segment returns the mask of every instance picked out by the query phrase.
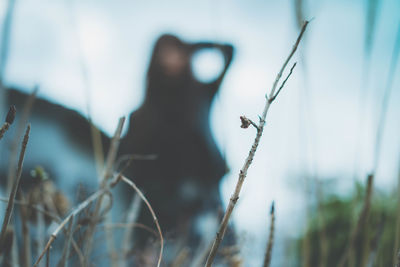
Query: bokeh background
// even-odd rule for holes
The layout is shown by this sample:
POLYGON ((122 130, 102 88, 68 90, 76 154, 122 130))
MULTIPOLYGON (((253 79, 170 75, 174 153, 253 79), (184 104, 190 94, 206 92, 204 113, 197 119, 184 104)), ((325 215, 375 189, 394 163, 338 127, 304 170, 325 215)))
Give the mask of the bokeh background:
MULTIPOLYGON (((261 262, 268 233, 268 215, 271 202, 275 200, 277 216, 276 228, 277 240, 274 250, 273 265, 280 266, 284 263, 289 243, 305 230, 306 206, 313 202, 315 190, 310 184, 316 181, 322 185, 322 191, 344 195, 352 190, 355 181, 365 181, 366 175, 374 169, 374 163, 377 159, 375 187, 388 193, 397 185, 400 157, 400 125, 398 117, 400 113, 400 72, 397 66, 400 43, 400 2, 395 0, 380 1, 357 0, 293 1, 239 0, 169 1, 81 0, 77 1, 57 0, 0 1, 0 14, 3 35, 7 8, 10 3, 14 5, 11 22, 8 53, 1 57, 1 79, 7 85, 29 92, 38 84, 40 96, 91 116, 95 124, 108 133, 112 133, 120 116, 127 115, 139 106, 144 96, 145 77, 154 41, 163 33, 172 33, 187 41, 207 40, 231 43, 236 47, 234 60, 212 109, 212 129, 219 146, 227 160, 231 171, 223 180, 220 191, 225 201, 229 200, 239 172, 255 135, 254 129, 241 130, 239 116, 245 115, 257 122, 265 102, 264 96, 269 90, 299 31, 300 18, 312 19, 298 53, 294 59, 298 64, 281 94, 270 110, 264 135, 253 165, 250 170, 234 215, 234 222, 242 248, 246 266, 256 266, 261 262), (386 110, 379 149, 375 148, 378 123, 382 109, 386 110), (388 101, 383 102, 384 94, 388 91, 388 101)), ((222 56, 210 52, 200 56, 193 62, 196 76, 200 79, 210 79, 222 66, 222 56)))

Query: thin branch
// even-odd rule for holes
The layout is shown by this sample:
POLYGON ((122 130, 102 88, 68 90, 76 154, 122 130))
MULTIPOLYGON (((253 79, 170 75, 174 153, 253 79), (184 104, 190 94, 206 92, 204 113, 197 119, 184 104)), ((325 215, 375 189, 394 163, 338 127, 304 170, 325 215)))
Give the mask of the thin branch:
MULTIPOLYGON (((260 119, 259 130, 258 130, 254 141, 250 151, 241 170, 240 171, 238 181, 236 185, 235 190, 232 196, 231 195, 230 201, 223 218, 218 231, 211 250, 206 262, 207 267, 211 266, 214 260, 218 250, 219 246, 223 239, 225 233, 228 226, 228 222, 235 206, 237 201, 238 201, 240 192, 248 170, 253 160, 261 138, 265 124, 265 120, 269 109, 272 102, 269 100, 267 100, 262 115, 260 119)), ((277 86, 282 74, 295 52, 305 31, 309 21, 305 21, 298 37, 289 55, 283 65, 276 78, 271 90, 269 97, 266 95, 267 99, 271 99, 274 97, 277 86)))
POLYGON ((73 233, 72 229, 73 223, 73 216, 71 216, 71 219, 70 219, 67 231, 67 239, 64 245, 62 256, 58 264, 58 267, 66 267, 68 264, 67 260, 68 260, 70 252, 70 246, 72 239, 73 233))
POLYGON ((46 256, 46 267, 50 267, 50 250, 48 250, 46 256))
POLYGON ((111 141, 110 149, 109 150, 106 161, 105 168, 103 175, 103 187, 105 184, 106 180, 110 178, 112 174, 112 169, 116 158, 118 147, 119 147, 120 139, 122 133, 122 129, 125 121, 125 117, 120 117, 118 125, 116 131, 111 141))
MULTIPOLYGON (((44 209, 38 205, 34 205, 28 202, 15 200, 14 203, 15 205, 19 205, 28 207, 33 209, 49 217, 54 221, 59 224, 63 221, 60 218, 57 214, 50 211, 48 211, 44 209)), ((76 242, 72 238, 72 245, 79 259, 81 266, 83 266, 84 261, 84 257, 79 247, 76 242)), ((9 202, 9 199, 3 198, 0 197, 0 201, 5 202, 9 202)), ((64 233, 67 234, 66 230, 64 228, 64 233)))
POLYGON ((270 229, 268 241, 266 250, 266 254, 264 260, 264 267, 269 267, 270 265, 272 253, 272 249, 274 241, 275 222, 275 210, 274 201, 271 206, 270 217, 271 217, 270 222, 270 229))
MULTIPOLYGON (((21 263, 22 267, 30 267, 31 265, 31 242, 28 224, 28 210, 26 206, 22 205, 19 208, 21 220, 22 236, 22 247, 21 251, 22 255, 22 259, 21 263)), ((24 198, 21 192, 22 191, 19 191, 19 195, 22 200, 24 200, 24 198)), ((16 201, 13 203, 16 204, 16 201)))
POLYGON ((137 186, 130 180, 121 174, 119 174, 117 178, 117 180, 121 180, 131 186, 137 193, 144 202, 148 208, 153 218, 153 220, 157 228, 159 234, 160 240, 160 249, 158 261, 157 266, 158 267, 161 265, 162 258, 164 246, 164 240, 161 229, 154 211, 151 206, 147 199, 137 186))
MULTIPOLYGON (((0 247, 3 247, 3 244, 7 227, 10 221, 14 205, 14 203, 20 180, 22 172, 23 162, 27 145, 29 138, 30 128, 31 128, 29 123, 26 129, 25 135, 22 142, 19 159, 18 163, 17 174, 16 178, 13 184, 9 198, 8 204, 6 210, 0 235, 0 247)), ((2 251, 0 251, 1 255, 2 251)))
POLYGON ((71 219, 77 215, 90 204, 109 190, 107 189, 101 189, 93 194, 84 201, 77 206, 58 226, 53 232, 50 237, 43 251, 36 261, 34 265, 34 267, 38 266, 41 260, 56 238, 58 234, 65 226, 71 219))
MULTIPOLYGON (((37 254, 35 255, 40 255, 41 251, 43 251, 45 243, 46 236, 46 232, 45 227, 44 217, 42 213, 37 213, 36 220, 36 230, 37 234, 36 237, 36 241, 37 245, 36 246, 36 250, 37 254)), ((44 208, 44 204, 40 204, 38 205, 44 208)), ((43 266, 43 264, 40 265, 43 266)))
POLYGON ((38 91, 38 87, 35 88, 28 98, 24 105, 20 118, 16 126, 16 133, 12 142, 11 141, 11 146, 8 166, 7 187, 7 193, 9 193, 11 189, 12 183, 15 178, 16 173, 15 172, 17 155, 18 153, 18 144, 20 141, 20 139, 23 135, 25 127, 27 123, 38 91))
POLYGON ((271 98, 268 100, 271 102, 273 102, 279 94, 283 88, 287 80, 288 80, 297 64, 297 62, 295 62, 290 70, 290 71, 286 78, 282 83, 275 95, 271 98))
MULTIPOLYGON (((135 194, 131 202, 126 220, 127 225, 128 224, 134 224, 137 220, 139 216, 141 208, 141 200, 139 194, 135 194)), ((122 242, 122 248, 126 251, 130 251, 131 247, 131 242, 134 229, 133 227, 127 227, 125 230, 124 236, 122 242)), ((119 266, 123 266, 121 267, 127 266, 127 262, 125 258, 126 257, 126 253, 124 252, 123 256, 120 262, 119 266)))
MULTIPOLYGON (((125 121, 125 117, 121 117, 114 135, 111 141, 111 143, 107 157, 103 174, 102 180, 100 185, 100 189, 103 189, 107 187, 107 182, 111 176, 112 170, 113 165, 115 161, 119 144, 123 126, 125 121)), ((89 265, 90 254, 92 249, 93 237, 95 230, 96 223, 98 222, 99 213, 102 206, 102 195, 96 203, 87 231, 85 235, 86 245, 84 250, 85 262, 86 260, 85 266, 89 265)), ((113 241, 113 236, 112 229, 107 229, 106 234, 107 246, 111 256, 112 266, 117 266, 118 262, 114 259, 115 251, 113 241)), ((110 217, 106 216, 106 220, 110 220, 110 217)))

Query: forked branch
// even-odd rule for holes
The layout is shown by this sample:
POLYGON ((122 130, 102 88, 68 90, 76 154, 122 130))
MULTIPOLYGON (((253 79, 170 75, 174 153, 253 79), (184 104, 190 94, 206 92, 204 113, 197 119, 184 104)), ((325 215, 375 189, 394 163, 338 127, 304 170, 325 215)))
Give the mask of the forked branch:
MULTIPOLYGON (((269 95, 270 96, 266 95, 267 100, 262 114, 260 118, 260 122, 257 128, 256 136, 252 146, 243 166, 239 174, 238 181, 236 185, 235 190, 231 197, 218 231, 217 233, 205 265, 207 267, 211 266, 214 260, 218 250, 219 246, 222 241, 228 225, 228 222, 230 218, 237 201, 238 201, 240 192, 248 170, 253 160, 261 138, 265 124, 265 119, 271 104, 281 89, 279 89, 276 94, 276 89, 284 71, 292 57, 296 51, 299 44, 302 38, 307 26, 309 22, 305 21, 303 25, 299 35, 291 51, 277 75, 269 95)), ((282 88, 286 81, 286 80, 282 83, 282 88)))

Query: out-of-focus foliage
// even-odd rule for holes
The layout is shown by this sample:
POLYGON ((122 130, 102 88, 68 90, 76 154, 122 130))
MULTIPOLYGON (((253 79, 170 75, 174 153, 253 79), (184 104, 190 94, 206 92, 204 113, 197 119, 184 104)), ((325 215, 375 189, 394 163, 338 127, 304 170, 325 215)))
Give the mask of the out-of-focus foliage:
MULTIPOLYGON (((365 194, 366 189, 364 185, 357 183, 354 191, 349 196, 340 196, 336 194, 326 194, 320 204, 319 212, 313 212, 309 221, 307 236, 310 246, 308 253, 310 261, 310 266, 319 266, 322 246, 321 234, 325 233, 328 250, 327 257, 324 261, 327 267, 336 267, 346 250, 348 249, 350 237, 356 226, 358 218, 363 207, 365 194)), ((381 192, 374 187, 370 213, 365 228, 360 230, 355 239, 353 253, 350 254, 347 266, 362 266, 363 259, 367 266, 393 266, 393 251, 395 239, 397 199, 396 194, 390 194, 385 192, 381 192)), ((298 239, 296 250, 296 262, 300 263, 303 256, 304 250, 302 246, 305 236, 303 235, 298 239)))

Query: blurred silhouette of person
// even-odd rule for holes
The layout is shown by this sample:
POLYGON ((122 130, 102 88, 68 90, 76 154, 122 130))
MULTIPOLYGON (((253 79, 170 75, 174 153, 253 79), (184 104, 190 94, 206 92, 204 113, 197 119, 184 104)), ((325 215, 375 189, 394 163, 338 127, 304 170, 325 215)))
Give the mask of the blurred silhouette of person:
MULTIPOLYGON (((144 191, 159 218, 160 224, 164 232, 176 233, 180 230, 193 231, 193 218, 202 213, 212 210, 216 213, 221 204, 219 192, 219 182, 227 171, 226 163, 217 146, 211 132, 209 120, 210 107, 215 96, 230 65, 233 54, 233 46, 206 42, 194 43, 187 43, 172 35, 166 34, 160 37, 155 44, 147 74, 147 83, 145 99, 141 107, 130 115, 128 132, 121 142, 120 150, 122 154, 138 154, 145 155, 152 154, 156 156, 156 160, 134 160, 125 173, 144 191), (202 49, 217 49, 224 55, 224 66, 222 71, 215 80, 208 83, 201 82, 196 79, 192 71, 192 55, 202 49)), ((150 216, 146 222, 152 223, 150 216)))

